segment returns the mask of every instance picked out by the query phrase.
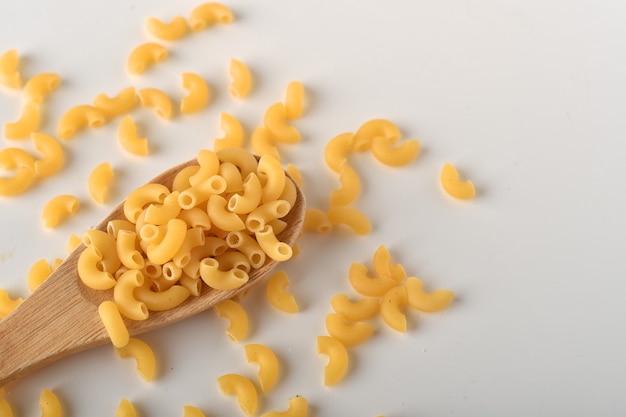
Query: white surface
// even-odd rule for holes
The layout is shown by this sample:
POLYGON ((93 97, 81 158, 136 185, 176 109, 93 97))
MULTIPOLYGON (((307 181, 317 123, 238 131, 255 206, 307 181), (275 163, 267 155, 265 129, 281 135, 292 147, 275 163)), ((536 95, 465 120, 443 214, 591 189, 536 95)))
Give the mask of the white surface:
MULTIPOLYGON (((337 133, 355 130, 369 118, 386 117, 399 124, 406 137, 420 138, 424 150, 418 161, 402 169, 386 169, 365 154, 352 159, 363 180, 364 191, 356 206, 370 216, 376 229, 363 239, 346 232, 302 238, 302 255, 285 267, 292 276, 291 289, 301 304, 302 313, 288 317, 271 309, 260 287, 243 303, 253 319, 249 342, 265 343, 276 350, 286 370, 272 395, 263 395, 259 412, 286 408, 289 396, 302 395, 309 399, 312 416, 352 415, 367 416, 554 416, 620 416, 625 414, 626 344, 622 321, 626 315, 625 245, 626 59, 626 3, 620 1, 562 0, 504 1, 487 0, 403 1, 227 1, 237 16, 235 23, 196 34, 170 46, 170 59, 137 78, 125 73, 125 60, 132 47, 149 39, 142 29, 145 16, 165 18, 188 14, 198 1, 59 1, 0 1, 0 52, 16 47, 24 58, 21 70, 25 79, 40 72, 59 72, 64 82, 45 105, 44 132, 55 133, 58 117, 73 104, 88 103, 100 92, 114 94, 127 85, 160 87, 177 100, 184 95, 179 74, 188 70, 198 72, 212 84, 216 97, 210 108, 197 115, 163 122, 147 109, 133 113, 155 148, 149 159, 131 158, 116 146, 116 123, 81 134, 64 145, 70 157, 66 169, 19 198, 0 200, 0 286, 15 296, 27 296, 26 273, 34 260, 64 256, 67 237, 96 223, 128 192, 167 167, 188 159, 219 135, 219 112, 227 111, 240 118, 249 133, 261 120, 265 108, 283 97, 285 85, 295 78, 305 83, 310 101, 305 117, 295 123, 304 136, 303 144, 283 147, 285 158, 301 167, 310 205, 324 208, 330 190, 339 185, 322 162, 324 144, 337 133), (454 289, 458 300, 445 312, 429 315, 409 312, 410 330, 399 335, 377 320, 375 338, 351 351, 353 363, 347 380, 332 389, 322 387, 322 370, 327 360, 315 353, 315 337, 322 333, 331 295, 349 290, 346 273, 352 261, 368 262, 377 246, 384 243, 411 274, 423 278, 429 287, 454 289), (54 231, 43 230, 38 216, 45 200, 59 193, 76 193, 84 203, 81 213, 54 231), (119 178, 111 203, 99 208, 89 200, 85 178, 96 163, 110 160, 119 178), (444 196, 438 184, 439 169, 449 160, 479 187, 477 199, 466 204, 444 196), (254 72, 258 84, 250 98, 239 102, 227 95, 229 57, 241 58, 254 72)), ((212 416, 242 415, 234 399, 220 395, 215 380, 222 373, 237 372, 254 377, 257 368, 245 362, 242 346, 231 343, 224 334, 225 322, 210 312, 144 336, 160 359, 160 378, 147 385, 135 374, 133 362, 118 360, 108 345, 64 360, 6 387, 5 397, 19 416, 37 415, 40 389, 51 388, 60 396, 69 416, 111 416, 123 396, 136 403, 142 416, 182 416, 182 405, 196 405, 212 416)), ((0 122, 17 120, 21 97, 4 89, 0 93, 0 122)), ((7 140, 3 146, 32 146, 7 140)))

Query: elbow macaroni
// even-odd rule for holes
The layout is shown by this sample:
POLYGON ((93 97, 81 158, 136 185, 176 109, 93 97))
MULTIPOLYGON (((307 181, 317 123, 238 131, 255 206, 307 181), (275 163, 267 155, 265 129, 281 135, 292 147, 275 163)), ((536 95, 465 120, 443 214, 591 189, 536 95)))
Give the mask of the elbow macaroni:
POLYGON ((26 102, 23 106, 21 111, 20 118, 15 122, 7 122, 4 126, 4 136, 8 139, 23 139, 29 137, 29 135, 35 131, 39 125, 40 119, 40 112, 39 105, 32 102, 26 102))
POLYGON ((5 148, 0 151, 0 166, 8 170, 15 170, 14 176, 8 178, 0 177, 0 196, 13 196, 21 194, 31 187, 34 182, 36 177, 35 172, 35 162, 32 156, 25 150, 18 148, 5 148))
POLYGON ((217 380, 218 386, 223 393, 227 395, 234 395, 238 398, 238 403, 241 409, 247 416, 251 417, 256 411, 258 404, 258 395, 254 384, 247 378, 238 374, 226 374, 221 376, 217 380))
POLYGON ((272 411, 264 414, 262 417, 306 417, 308 413, 308 402, 305 397, 300 396, 296 396, 289 399, 289 406, 287 410, 280 412, 276 411, 272 411))
POLYGON ((192 31, 197 32, 205 29, 215 23, 221 23, 226 24, 230 23, 235 19, 229 8, 222 4, 213 2, 204 3, 196 7, 192 12, 189 21, 189 25, 192 31))
POLYGON ((97 204, 102 204, 106 201, 109 191, 109 190, 114 178, 114 173, 110 163, 104 162, 95 167, 90 174, 88 180, 88 186, 91 197, 97 204))
POLYGON ((372 226, 367 216, 355 208, 347 206, 338 206, 336 207, 331 207, 327 212, 328 219, 332 225, 337 225, 342 224, 347 226, 353 230, 357 235, 362 236, 369 234, 371 232, 372 226))
POLYGON ((130 74, 139 74, 144 72, 149 67, 166 59, 168 55, 167 49, 159 44, 150 42, 137 46, 130 54, 127 63, 127 69, 130 74))
POLYGON ((123 398, 120 402, 117 409, 116 413, 116 417, 137 417, 137 413, 134 406, 133 405, 130 401, 125 398, 123 398))
POLYGON ((27 100, 37 105, 41 104, 49 94, 57 88, 61 81, 61 77, 57 74, 49 73, 42 73, 33 77, 27 81, 24 87, 24 94, 27 100))
POLYGON ((22 84, 22 80, 19 71, 19 57, 17 49, 11 49, 0 55, 0 84, 6 87, 16 89, 20 88, 22 84))
POLYGON ((42 133, 32 133, 31 136, 35 149, 43 155, 43 158, 34 161, 34 168, 36 176, 40 178, 46 178, 58 172, 63 166, 65 162, 64 152, 59 142, 50 136, 42 133))
POLYGON ((420 142, 415 139, 403 141, 400 145, 395 147, 391 146, 386 138, 378 136, 380 137, 374 137, 371 142, 371 153, 377 160, 385 165, 394 167, 403 166, 411 162, 419 155, 420 149, 420 142))
POLYGON ((61 139, 68 139, 87 127, 96 128, 103 126, 107 121, 106 114, 100 109, 93 106, 85 105, 79 105, 70 109, 64 113, 59 121, 57 129, 57 136, 61 139))
POLYGON ((220 122, 221 128, 225 133, 224 137, 215 139, 214 144, 214 148, 215 152, 219 151, 225 148, 242 146, 243 142, 243 130, 239 121, 233 116, 227 113, 222 112, 220 115, 220 122))
POLYGON ((347 322, 343 316, 337 313, 331 313, 326 316, 326 328, 330 336, 334 337, 338 340, 345 346, 352 346, 361 343, 370 338, 374 331, 373 326, 365 322, 347 322))
POLYGON ((241 99, 247 96, 252 86, 252 76, 248 67, 242 62, 233 58, 230 62, 229 72, 232 79, 229 89, 231 96, 241 99))
POLYGON ((39 405, 42 413, 42 417, 62 417, 62 407, 60 402, 57 396, 51 391, 47 389, 43 389, 39 401, 39 405))
POLYGON ((148 17, 145 22, 145 28, 148 33, 158 39, 168 41, 174 41, 186 36, 188 27, 186 19, 181 16, 175 16, 170 23, 166 23, 154 17, 148 17))
POLYGON ((230 340, 236 343, 243 341, 247 335, 249 324, 248 316, 246 312, 240 304, 230 299, 226 299, 215 306, 214 309, 219 316, 227 318, 230 323, 226 331, 227 334, 230 340))
POLYGON ((356 200, 360 193, 360 180, 358 175, 354 169, 345 161, 340 168, 340 175, 339 179, 341 184, 341 189, 331 191, 330 200, 330 207, 344 206, 348 205, 356 200))
POLYGON ((264 126, 270 133, 275 141, 290 144, 295 144, 301 142, 301 136, 298 130, 293 126, 287 124, 286 121, 287 116, 285 107, 283 103, 275 103, 266 110, 264 118, 264 126))
POLYGON ((269 278, 266 288, 266 295, 271 304, 280 311, 288 313, 296 313, 300 310, 293 295, 287 292, 286 288, 289 284, 289 278, 284 271, 278 271, 269 278))
POLYGON ((349 280, 353 288, 361 295, 374 297, 383 296, 388 291, 398 284, 397 282, 390 277, 385 276, 369 277, 367 267, 361 263, 354 262, 351 266, 349 272, 349 280))
POLYGON ((209 87, 205 80, 195 73, 186 72, 182 74, 182 80, 183 88, 189 91, 188 95, 182 99, 180 106, 180 110, 182 114, 189 114, 197 112, 206 106, 210 98, 210 92, 209 87))
POLYGON ((93 102, 94 107, 102 111, 105 115, 107 119, 111 119, 122 114, 129 112, 135 108, 137 101, 137 95, 134 87, 127 87, 120 91, 117 96, 110 98, 104 94, 98 94, 95 98, 93 102))
POLYGON ((168 120, 172 118, 172 112, 173 114, 171 99, 162 91, 155 88, 145 88, 138 91, 138 93, 141 105, 154 108, 157 114, 163 119, 168 120))
POLYGON ((335 312, 339 314, 349 321, 356 322, 368 319, 375 316, 379 311, 379 300, 376 298, 365 298, 356 302, 351 302, 346 294, 337 294, 331 298, 331 305, 335 312))
POLYGON ((45 228, 54 228, 56 227, 65 220, 76 213, 80 207, 80 201, 76 196, 66 194, 64 195, 59 195, 52 198, 44 205, 42 212, 42 218, 45 228))
POLYGON ((324 370, 324 385, 329 386, 334 385, 344 378, 348 370, 349 364, 349 358, 348 353, 344 345, 337 339, 331 336, 317 336, 317 347, 318 353, 323 354, 328 356, 328 362, 324 370))
POLYGON ((388 290, 384 295, 381 302, 380 311, 381 316, 386 324, 390 327, 400 332, 405 332, 407 328, 407 324, 406 315, 401 310, 408 303, 407 292, 407 288, 401 284, 388 290))
POLYGON ((259 367, 258 375, 261 388, 263 392, 267 392, 273 388, 277 381, 280 373, 280 367, 278 359, 275 353, 269 347, 259 344, 247 344, 244 348, 247 361, 250 362, 258 363, 259 367))
POLYGON ((118 129, 118 141, 122 148, 133 155, 144 156, 149 154, 148 138, 140 138, 137 133, 137 128, 131 116, 127 114, 121 122, 118 129))
POLYGON ((376 138, 381 137, 389 144, 394 144, 400 139, 401 133, 397 126, 391 121, 384 119, 374 119, 366 122, 359 128, 355 135, 353 147, 353 150, 357 152, 361 152, 371 149, 372 141, 376 138))
POLYGON ((130 338, 127 344, 123 347, 115 349, 116 354, 121 358, 131 357, 135 359, 137 366, 137 371, 145 382, 149 382, 154 379, 156 373, 157 367, 155 355, 149 345, 141 340, 136 338, 130 338))
POLYGON ((440 180, 443 188, 447 194, 457 199, 466 200, 472 199, 476 193, 475 188, 472 182, 468 180, 466 181, 461 181, 459 174, 455 167, 450 163, 446 163, 441 171, 440 180))
POLYGON ((251 137, 250 142, 251 147, 255 154, 262 156, 268 155, 272 156, 278 160, 280 160, 280 155, 278 149, 272 143, 268 129, 261 126, 256 128, 253 132, 251 137))
POLYGON ((291 120, 301 118, 303 111, 303 106, 304 88, 301 82, 297 81, 293 81, 288 84, 286 92, 285 103, 285 112, 286 118, 291 120))
POLYGON ((108 300, 101 303, 98 308, 98 312, 101 320, 113 345, 118 348, 122 348, 128 344, 130 338, 128 330, 123 320, 120 312, 117 303, 108 300))
POLYGON ((434 312, 442 310, 452 302, 454 295, 453 291, 445 290, 438 290, 431 293, 427 293, 423 291, 423 284, 421 280, 415 277, 411 277, 406 280, 405 284, 407 295, 407 301, 409 305, 417 310, 425 312, 434 312))
POLYGON ((4 290, 0 289, 0 318, 6 317, 10 313, 16 308, 23 302, 23 298, 11 299, 8 293, 4 290))

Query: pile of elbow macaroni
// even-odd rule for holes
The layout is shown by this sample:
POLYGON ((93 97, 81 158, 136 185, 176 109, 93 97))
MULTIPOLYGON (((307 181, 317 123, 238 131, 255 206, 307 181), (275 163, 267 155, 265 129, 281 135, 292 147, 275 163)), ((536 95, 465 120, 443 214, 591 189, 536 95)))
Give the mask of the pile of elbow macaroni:
MULTIPOLYGON (((287 214, 297 198, 295 184, 301 185, 301 174, 292 163, 283 168, 278 145, 299 143, 302 137, 292 122, 304 115, 305 89, 299 81, 289 82, 284 100, 268 107, 261 125, 250 136, 251 153, 246 150, 242 126, 233 115, 221 113, 221 126, 226 136, 215 140, 213 150, 200 150, 196 164, 179 171, 171 187, 150 183, 135 190, 124 201, 124 218, 109 221, 107 231, 87 230, 82 237, 72 235, 68 244, 68 253, 83 243, 85 247, 78 260, 78 275, 84 284, 96 290, 113 289, 114 300, 102 302, 98 310, 118 356, 135 358, 139 374, 148 382, 156 376, 157 360, 147 343, 129 336, 124 320, 145 320, 151 312, 169 310, 200 294, 203 284, 219 290, 233 290, 247 283, 249 271, 263 265, 268 258, 283 262, 298 254, 297 244, 292 248, 275 237, 287 226, 281 219, 287 214)), ((375 330, 367 321, 378 314, 389 327, 399 332, 407 332, 406 306, 426 313, 442 310, 454 299, 451 290, 424 292, 422 280, 408 276, 402 265, 394 263, 387 248, 382 244, 373 255, 372 270, 365 264, 353 262, 348 273, 349 282, 360 298, 351 300, 347 294, 336 294, 330 301, 334 311, 325 318, 328 335, 317 336, 317 351, 329 358, 324 370, 324 386, 336 385, 347 375, 350 364, 349 348, 370 338, 375 330)), ((390 120, 378 119, 365 122, 353 133, 341 133, 328 142, 323 157, 329 169, 337 174, 341 186, 329 194, 329 209, 307 208, 303 233, 326 233, 343 224, 359 235, 367 235, 373 228, 367 216, 353 206, 361 191, 359 175, 347 160, 351 153, 370 152, 378 162, 395 168, 408 164, 417 158, 421 145, 416 139, 401 140, 401 131, 390 120)), ((33 184, 59 172, 65 165, 64 149, 55 138, 38 130, 41 106, 62 81, 60 75, 48 73, 33 76, 22 87, 18 52, 14 49, 0 55, 0 85, 21 90, 25 99, 19 120, 4 125, 4 136, 9 139, 31 138, 40 158, 16 146, 0 150, 0 166, 12 171, 12 176, 0 178, 0 196, 14 197, 29 190, 33 184)), ((119 117, 118 140, 123 151, 140 156, 150 155, 149 139, 141 137, 130 113, 138 104, 152 108, 160 118, 172 118, 174 102, 160 89, 127 87, 111 98, 102 93, 94 98, 93 105, 80 104, 67 111, 59 120, 56 136, 63 141, 89 128, 97 128, 119 117)), ((270 348, 261 344, 246 344, 245 359, 259 365, 258 382, 234 373, 222 375, 217 382, 223 394, 236 396, 241 410, 250 417, 257 412, 259 390, 267 394, 281 378, 281 360, 270 348)), ((166 23, 150 16, 144 26, 154 38, 171 42, 215 25, 233 22, 233 13, 221 3, 204 3, 193 10, 188 19, 179 16, 166 23)), ((178 106, 182 115, 201 111, 210 100, 211 90, 203 78, 193 73, 182 73, 182 87, 189 92, 178 106)), ((128 57, 127 72, 138 75, 168 58, 167 47, 153 41, 137 46, 128 57)), ((266 296, 275 309, 294 314, 300 310, 294 296, 287 291, 290 281, 285 271, 277 271, 267 281, 266 296)), ((80 200, 74 195, 59 195, 49 200, 41 211, 45 228, 55 228, 68 217, 79 212, 80 200)), ((215 306, 217 314, 230 320, 227 335, 236 343, 245 341, 250 317, 234 298, 215 306)), ((447 163, 439 174, 442 187, 449 196, 467 201, 476 195, 471 181, 462 181, 454 165, 447 163)), ((105 203, 116 175, 109 163, 101 163, 89 175, 88 186, 91 197, 99 204, 105 203)), ((251 71, 242 61, 231 60, 229 94, 240 99, 249 95, 253 82, 251 71)), ((34 264, 28 274, 28 287, 33 292, 63 261, 57 258, 51 265, 43 258, 34 264)), ((44 388, 39 403, 44 417, 62 416, 62 405, 54 393, 44 388)), ((307 416, 308 404, 303 396, 292 397, 285 412, 269 411, 264 416, 307 416)), ((0 319, 11 313, 23 301, 0 289, 0 319)), ((123 398, 118 407, 117 416, 136 416, 133 404, 123 398)), ((14 416, 7 398, 0 396, 0 417, 14 416)), ((184 406, 184 417, 200 417, 206 415, 196 407, 184 406)))

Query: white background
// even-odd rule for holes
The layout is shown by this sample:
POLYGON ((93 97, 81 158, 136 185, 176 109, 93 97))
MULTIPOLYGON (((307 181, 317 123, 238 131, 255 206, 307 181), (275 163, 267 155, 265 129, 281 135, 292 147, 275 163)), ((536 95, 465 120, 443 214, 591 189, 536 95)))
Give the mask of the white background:
MULTIPOLYGON (((555 416, 622 416, 626 414, 625 262, 626 164, 626 3, 616 0, 287 1, 227 1, 237 20, 170 44, 168 60, 138 78, 127 75, 124 61, 133 47, 149 39, 142 26, 147 15, 167 20, 177 15, 188 16, 197 1, 134 0, 0 1, 0 52, 16 47, 23 58, 21 68, 24 80, 40 72, 59 72, 64 81, 45 104, 42 131, 54 134, 59 117, 74 104, 90 103, 97 93, 115 94, 126 85, 160 87, 177 101, 185 95, 180 84, 181 71, 199 72, 212 86, 215 96, 211 106, 199 114, 163 122, 151 110, 139 109, 132 113, 154 150, 148 158, 130 157, 116 145, 116 123, 82 133, 64 144, 68 157, 66 169, 18 198, 0 198, 0 286, 15 296, 27 296, 26 274, 33 261, 65 256, 66 238, 97 223, 125 194, 166 168, 186 160, 220 136, 219 113, 226 110, 240 119, 248 132, 261 123, 264 109, 282 98, 288 81, 301 80, 307 89, 307 114, 295 123, 304 137, 301 145, 281 147, 283 158, 302 168, 309 205, 325 209, 329 192, 339 184, 323 162, 323 146, 336 134, 355 130, 370 118, 385 117, 397 123, 406 137, 420 139, 424 151, 415 163, 399 169, 384 168, 366 154, 350 158, 363 180, 363 194, 355 205, 370 216, 375 230, 363 239, 341 229, 328 235, 309 235, 301 240, 302 254, 285 266, 302 310, 299 315, 283 315, 268 306, 261 286, 244 302, 253 323, 247 342, 265 343, 278 353, 285 371, 276 389, 262 398, 258 415, 270 409, 285 409, 289 396, 304 395, 311 405, 310 416, 555 416), (385 244, 411 275, 422 278, 429 289, 446 288, 456 291, 456 303, 439 314, 420 314, 408 310, 409 332, 400 335, 375 319, 376 333, 372 340, 351 350, 351 368, 346 380, 331 389, 321 386, 325 358, 315 353, 315 337, 323 333, 331 295, 350 291, 346 276, 351 261, 368 262, 378 245, 385 244), (73 193, 82 199, 81 212, 56 230, 43 230, 39 215, 44 202, 58 193, 73 193), (456 202, 443 193, 438 182, 440 168, 449 160, 477 185, 478 195, 472 202, 456 202), (91 169, 104 160, 112 164, 118 176, 110 203, 99 207, 88 197, 86 178, 91 169), (233 56, 250 65, 257 83, 249 99, 238 101, 228 96, 228 61, 233 56)), ((215 381, 220 374, 238 372, 254 378, 257 368, 245 362, 243 347, 226 340, 226 321, 209 312, 142 337, 153 346, 160 362, 159 380, 145 385, 136 374, 131 360, 120 361, 109 345, 66 359, 6 387, 5 396, 18 416, 37 416, 40 391, 47 387, 59 395, 68 416, 111 416, 123 396, 134 402, 142 416, 182 416, 182 405, 195 405, 211 416, 242 415, 234 399, 222 396, 215 381)), ((0 90, 0 123, 18 119, 20 93, 0 90)), ((32 149, 31 143, 4 140, 3 145, 32 149)))

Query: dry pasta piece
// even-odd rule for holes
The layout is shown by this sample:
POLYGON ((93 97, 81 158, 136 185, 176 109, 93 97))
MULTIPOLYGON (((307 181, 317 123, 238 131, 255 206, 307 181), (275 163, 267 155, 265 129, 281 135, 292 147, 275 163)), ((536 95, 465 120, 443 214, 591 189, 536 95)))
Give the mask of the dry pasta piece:
POLYGON ((325 212, 319 209, 311 208, 307 208, 305 213, 305 217, 303 227, 303 231, 306 232, 326 233, 332 230, 333 226, 325 212))
POLYGON ((127 63, 127 69, 130 74, 139 74, 144 72, 149 67, 166 59, 168 55, 167 49, 162 45, 150 42, 137 46, 130 54, 127 63))
POLYGON ((301 82, 297 81, 293 81, 288 84, 286 91, 285 104, 285 112, 286 118, 291 120, 301 118, 303 111, 303 106, 304 88, 301 82))
POLYGON ((57 136, 61 139, 68 139, 87 127, 96 128, 103 126, 107 121, 106 115, 101 109, 87 105, 78 105, 65 112, 59 121, 57 129, 57 136))
POLYGON ((40 259, 34 263, 29 270, 27 277, 28 288, 32 292, 36 290, 49 276, 52 272, 52 268, 46 259, 40 259))
POLYGON ((476 195, 474 184, 470 181, 461 181, 457 169, 450 163, 446 163, 441 171, 440 180, 443 188, 447 194, 457 199, 466 200, 472 199, 476 195))
POLYGON ((118 357, 123 358, 132 357, 135 359, 137 366, 137 371, 145 382, 149 382, 154 379, 157 369, 157 365, 155 356, 152 350, 148 344, 141 340, 136 338, 130 338, 128 343, 123 348, 115 348, 115 351, 118 357))
POLYGON ((260 344, 248 344, 243 347, 244 349, 247 361, 258 363, 259 367, 258 375, 261 388, 263 392, 267 392, 273 388, 277 381, 280 373, 280 367, 278 359, 275 353, 267 346, 260 344))
POLYGON ((225 271, 219 269, 219 262, 213 258, 205 258, 200 261, 200 278, 210 287, 219 290, 233 290, 241 287, 248 282, 249 278, 248 274, 241 269, 235 268, 225 271))
POLYGON ((213 2, 207 2, 209 3, 204 3, 196 7, 192 12, 189 21, 189 25, 192 31, 197 32, 205 29, 215 23, 221 23, 226 24, 231 23, 234 19, 233 13, 229 8, 222 4, 213 2))
POLYGON ((204 413, 199 409, 193 406, 188 405, 183 407, 183 417, 206 417, 204 413))
POLYGON ((387 291, 384 295, 381 302, 380 311, 381 316, 386 324, 390 327, 400 332, 405 332, 407 327, 406 315, 401 310, 408 302, 406 286, 399 285, 387 291))
POLYGON ((260 156, 268 155, 272 156, 278 160, 280 160, 280 155, 278 149, 274 146, 269 133, 268 128, 261 126, 256 128, 251 135, 250 144, 252 149, 254 153, 260 156))
POLYGON ((93 289, 100 290, 105 290, 113 288, 115 286, 116 282, 112 274, 106 271, 102 270, 101 263, 103 257, 101 251, 94 246, 89 246, 83 250, 79 256, 77 267, 79 277, 84 284, 93 289))
POLYGON ((245 339, 248 332, 249 322, 247 313, 240 304, 230 299, 226 299, 215 306, 214 309, 219 316, 227 318, 230 322, 229 326, 226 330, 227 335, 231 341, 238 343, 245 339))
POLYGON ((348 370, 349 364, 349 358, 348 353, 344 345, 337 339, 331 336, 317 336, 317 352, 328 356, 328 362, 324 370, 324 386, 330 386, 334 385, 344 378, 348 370))
POLYGON ((173 108, 170 98, 161 90, 154 88, 145 88, 138 91, 139 98, 142 106, 152 107, 161 118, 168 120, 172 118, 173 108))
POLYGON ((275 141, 282 143, 292 144, 299 143, 301 140, 300 132, 293 126, 286 124, 286 110, 283 103, 275 103, 266 110, 264 117, 264 125, 270 133, 275 141))
POLYGON ((65 162, 64 152, 62 147, 59 142, 50 136, 42 133, 31 133, 31 136, 35 149, 43 155, 43 158, 34 161, 34 168, 36 176, 40 178, 46 178, 58 172, 63 166, 65 162))
POLYGON ((40 397, 39 404, 42 413, 42 417, 62 417, 62 407, 60 402, 57 396, 51 391, 47 389, 43 389, 40 397))
POLYGON ((111 98, 102 93, 96 96, 93 102, 94 107, 98 108, 106 115, 107 119, 111 119, 122 114, 129 112, 135 108, 137 101, 137 95, 134 87, 127 87, 120 91, 117 96, 111 98))
POLYGON ((220 115, 220 122, 221 128, 225 133, 224 138, 218 138, 214 140, 214 148, 215 152, 219 151, 222 149, 230 147, 241 147, 243 143, 243 129, 239 121, 233 116, 227 113, 223 112, 220 115))
POLYGON ((17 49, 11 49, 0 55, 0 84, 6 87, 16 89, 20 88, 22 84, 22 80, 19 71, 19 57, 17 49))
POLYGON ((349 322, 341 315, 337 313, 331 313, 326 316, 326 328, 330 336, 331 336, 337 339, 345 346, 352 346, 363 342, 372 336, 374 329, 372 325, 368 323, 360 321, 354 322, 349 322))
MULTIPOLYGON (((13 417, 13 411, 8 401, 0 396, 0 416, 7 417, 13 417)), ((1 389, 0 391, 0 395, 2 393, 1 389)))
POLYGON ((42 218, 45 228, 54 228, 78 211, 80 207, 80 200, 75 196, 67 194, 59 195, 52 198, 44 205, 42 212, 42 218))
POLYGON ((22 298, 11 299, 7 291, 0 289, 0 318, 6 317, 9 313, 19 306, 23 300, 22 298))
POLYGON ((384 119, 374 119, 366 122, 359 128, 355 135, 353 146, 353 150, 357 152, 362 152, 370 149, 373 141, 376 137, 381 137, 385 139, 386 143, 393 144, 397 142, 401 137, 401 133, 397 126, 391 121, 384 119))
POLYGON ((390 277, 386 276, 369 277, 366 265, 356 262, 351 264, 349 272, 349 280, 353 288, 360 294, 366 296, 375 297, 382 296, 393 287, 397 285, 397 282, 390 277))
POLYGON ((158 39, 168 41, 174 41, 183 37, 187 34, 188 28, 186 19, 181 16, 177 16, 172 19, 170 23, 166 23, 154 17, 148 17, 145 21, 145 28, 148 33, 158 39))
POLYGON ((287 243, 279 241, 275 234, 271 225, 265 225, 262 229, 254 233, 261 249, 272 259, 280 262, 285 261, 291 258, 293 254, 293 250, 287 243))
POLYGON ((300 396, 296 396, 289 399, 289 406, 287 410, 281 412, 277 411, 271 411, 266 413, 261 417, 306 417, 308 413, 308 402, 305 397, 300 396))
POLYGON ((288 163, 285 169, 288 174, 291 178, 298 186, 302 187, 303 182, 302 175, 298 168, 294 165, 292 163, 288 163))
POLYGON ((119 312, 125 317, 138 321, 148 319, 149 313, 146 304, 136 299, 133 291, 144 284, 144 276, 140 270, 136 269, 131 269, 122 273, 117 279, 117 283, 114 288, 113 299, 118 308, 119 312))
POLYGON ((107 300, 99 304, 98 311, 99 315, 102 322, 113 345, 118 348, 122 348, 128 344, 130 338, 128 330, 124 322, 117 304, 113 301, 107 300))
POLYGON ((118 128, 118 141, 123 149, 132 154, 140 156, 144 156, 149 154, 148 138, 142 138, 138 136, 136 124, 130 115, 126 115, 122 120, 118 128))
POLYGON ((324 155, 325 161, 328 167, 333 171, 339 173, 343 164, 344 164, 347 159, 347 155, 351 152, 354 145, 355 135, 352 133, 343 133, 332 138, 326 145, 324 155))
POLYGON ((254 384, 247 378, 238 374, 226 374, 221 376, 217 380, 218 386, 223 393, 227 395, 234 395, 238 398, 238 403, 241 409, 247 416, 251 416, 255 413, 258 403, 258 395, 254 384))
POLYGON ((337 207, 331 207, 327 212, 328 220, 334 225, 342 224, 351 228, 357 235, 362 236, 369 234, 371 232, 372 226, 367 216, 355 208, 348 206, 339 206, 337 207))
POLYGON ((163 184, 146 184, 139 187, 130 193, 125 200, 123 209, 126 219, 132 223, 136 223, 144 207, 151 203, 155 203, 162 204, 165 198, 170 194, 170 190, 163 184))
POLYGON ((281 311, 288 313, 297 313, 299 309, 298 305, 293 295, 287 292, 286 288, 289 284, 289 276, 283 271, 278 271, 269 278, 266 288, 266 295, 272 306, 281 311))
POLYGON ((414 139, 406 140, 397 146, 391 146, 389 143, 387 138, 379 136, 373 138, 371 142, 371 153, 377 160, 385 165, 394 167, 403 166, 411 162, 419 155, 420 149, 420 142, 414 139))
POLYGON ((355 322, 365 320, 378 314, 380 304, 378 299, 373 297, 369 298, 365 298, 355 302, 350 301, 346 294, 337 294, 331 298, 331 305, 335 312, 339 314, 349 321, 355 322))
POLYGON ((415 277, 411 277, 406 280, 405 285, 407 293, 407 301, 410 306, 420 311, 427 312, 434 312, 442 310, 452 302, 454 295, 453 291, 443 289, 435 291, 431 293, 427 293, 423 291, 423 284, 421 280, 415 277))
POLYGON ((81 238, 75 234, 71 234, 66 245, 66 252, 69 254, 73 252, 82 242, 81 238))
POLYGON ((34 76, 25 83, 24 90, 24 94, 27 100, 37 105, 42 103, 49 94, 57 88, 61 81, 61 77, 57 74, 51 73, 43 73, 34 76))
POLYGON ((14 196, 22 193, 29 189, 34 182, 36 177, 34 168, 35 162, 31 154, 22 149, 10 147, 0 150, 0 166, 7 170, 15 170, 13 177, 0 177, 0 196, 14 196))
POLYGON ((373 266, 377 275, 390 277, 397 282, 403 281, 406 277, 406 272, 401 264, 392 264, 391 256, 385 245, 381 245, 376 251, 373 258, 373 266))
POLYGON ((182 80, 183 88, 189 91, 188 95, 181 100, 180 108, 181 114, 189 114, 197 112, 206 106, 210 98, 210 90, 208 85, 204 79, 197 74, 189 72, 182 73, 182 80))
POLYGON ((17 121, 4 123, 4 136, 8 139, 23 139, 29 137, 30 134, 36 130, 39 125, 40 119, 40 109, 38 104, 31 102, 26 102, 23 106, 21 112, 20 117, 17 121))
POLYGON ((120 402, 116 411, 116 417, 137 417, 137 413, 134 406, 133 405, 130 401, 125 398, 123 398, 120 402))
POLYGON ((358 175, 354 169, 345 160, 341 166, 339 175, 340 175, 339 179, 341 184, 341 188, 337 190, 332 190, 330 197, 330 207, 344 206, 348 205, 356 200, 360 193, 360 180, 358 175))
POLYGON ((110 187, 114 178, 114 172, 109 162, 103 162, 94 168, 90 174, 88 180, 88 186, 90 194, 94 201, 102 205, 106 201, 110 187))
POLYGON ((246 97, 250 91, 253 83, 251 73, 247 65, 240 61, 233 58, 230 62, 229 73, 231 77, 231 82, 229 87, 229 91, 232 96, 240 99, 246 97))

